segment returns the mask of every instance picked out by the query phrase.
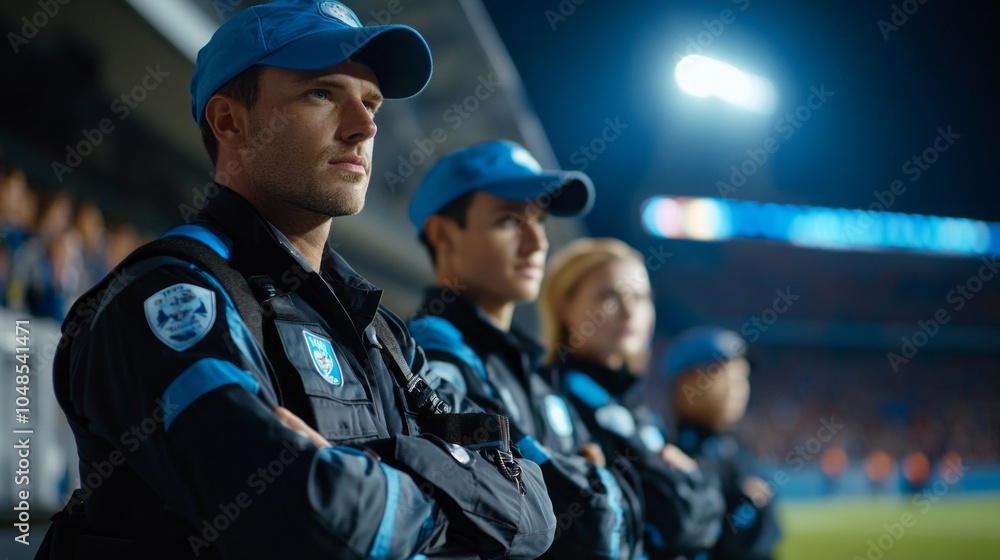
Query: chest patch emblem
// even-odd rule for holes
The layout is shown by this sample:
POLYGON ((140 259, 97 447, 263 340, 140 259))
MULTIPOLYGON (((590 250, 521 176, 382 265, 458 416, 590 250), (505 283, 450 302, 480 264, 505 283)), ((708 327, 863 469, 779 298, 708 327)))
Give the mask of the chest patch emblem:
POLYGON ((600 426, 624 438, 631 438, 636 431, 636 426, 635 421, 630 411, 623 406, 616 403, 609 403, 595 411, 595 419, 600 426))
POLYGON ((317 372, 329 383, 333 385, 338 386, 342 384, 343 380, 341 369, 330 341, 314 335, 308 331, 302 330, 305 339, 308 351, 317 372))
POLYGON ((216 316, 215 294, 210 290, 187 283, 179 283, 164 289, 146 299, 144 303, 144 309, 148 324, 156 337, 169 347, 179 352, 188 349, 204 338, 214 323, 216 316))
POLYGON ((573 432, 573 424, 567 406, 561 397, 551 394, 545 396, 544 401, 545 411, 551 428, 556 435, 564 438, 572 436, 573 432))

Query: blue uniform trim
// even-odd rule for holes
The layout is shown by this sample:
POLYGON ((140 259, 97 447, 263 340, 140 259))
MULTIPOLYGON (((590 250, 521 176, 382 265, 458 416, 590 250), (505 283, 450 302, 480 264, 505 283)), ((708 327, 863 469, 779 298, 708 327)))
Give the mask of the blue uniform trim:
POLYGON ((450 322, 440 317, 425 315, 410 320, 407 325, 415 342, 426 351, 438 351, 450 354, 475 371, 483 380, 485 386, 491 397, 496 397, 495 389, 491 384, 484 364, 479 356, 464 341, 462 333, 450 322))
POLYGON ((391 552, 391 548, 399 497, 399 472, 383 464, 379 463, 386 477, 387 490, 385 508, 368 556, 373 559, 380 560, 388 558, 391 552))
POLYGON ((660 529, 651 523, 644 523, 644 529, 646 534, 647 540, 651 547, 661 550, 666 548, 666 541, 660 529))
POLYGON ((248 372, 240 369, 231 362, 213 358, 205 358, 196 362, 188 368, 170 384, 164 392, 161 400, 169 405, 164 407, 164 428, 168 430, 175 419, 190 405, 200 397, 220 387, 231 384, 237 384, 256 394, 260 389, 258 384, 248 372))
POLYGON ((551 456, 545 448, 530 435, 526 435, 520 440, 516 444, 524 457, 525 458, 539 465, 543 464, 551 459, 551 456))
POLYGON ((563 378, 564 385, 567 390, 578 398, 589 407, 593 409, 600 408, 610 403, 612 399, 609 393, 588 375, 577 371, 568 371, 563 378))
POLYGON ((217 234, 208 228, 200 225, 187 224, 176 227, 168 231, 162 237, 180 236, 196 240, 206 245, 226 260, 230 260, 232 247, 231 241, 217 234))
POLYGON ((212 275, 190 264, 189 268, 199 274, 225 296, 225 314, 230 334, 230 338, 241 352, 252 361, 262 371, 266 371, 266 367, 262 353, 245 323, 237 310, 231 297, 219 281, 212 275))
POLYGON ((757 516, 757 509, 748 503, 745 502, 740 504, 730 516, 730 520, 733 527, 738 530, 742 530, 751 527, 756 520, 757 516))
POLYGON ((609 471, 605 468, 597 466, 596 471, 601 482, 607 490, 607 494, 610 506, 615 515, 615 526, 609 538, 609 557, 616 558, 620 556, 621 552, 620 547, 621 535, 624 523, 624 514, 622 505, 620 500, 621 496, 621 489, 609 471))
MULTIPOLYGON (((417 541, 422 544, 427 543, 433 534, 438 511, 438 506, 436 503, 432 505, 431 510, 421 527, 417 541)), ((422 559, 427 560, 427 557, 421 554, 417 554, 413 559, 422 559)))

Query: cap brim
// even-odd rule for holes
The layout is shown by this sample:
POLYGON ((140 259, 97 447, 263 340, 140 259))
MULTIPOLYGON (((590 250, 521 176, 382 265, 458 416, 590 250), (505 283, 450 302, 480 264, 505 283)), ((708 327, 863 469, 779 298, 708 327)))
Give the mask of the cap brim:
POLYGON ((291 42, 257 62, 256 64, 298 70, 318 70, 338 64, 352 58, 371 68, 379 83, 380 91, 385 98, 398 99, 410 97, 420 92, 430 80, 432 69, 432 60, 429 46, 417 31, 407 26, 391 25, 389 26, 335 29, 314 33, 291 42))
POLYGON ((534 200, 550 214, 563 217, 584 216, 592 209, 594 198, 594 185, 586 174, 574 171, 565 172, 553 171, 546 171, 536 176, 511 178, 490 183, 477 189, 502 199, 521 201, 534 200))

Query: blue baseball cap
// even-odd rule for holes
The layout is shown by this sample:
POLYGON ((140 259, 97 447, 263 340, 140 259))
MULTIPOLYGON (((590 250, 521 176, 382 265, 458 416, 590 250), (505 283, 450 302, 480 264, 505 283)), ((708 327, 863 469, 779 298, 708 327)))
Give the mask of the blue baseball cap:
POLYGON ((668 379, 672 379, 689 369, 707 366, 712 364, 745 357, 747 352, 747 343, 735 332, 717 327, 696 327, 687 330, 678 335, 667 348, 664 360, 664 373, 668 379))
POLYGON ((432 71, 432 60, 428 45, 417 31, 404 25, 364 26, 353 12, 340 2, 311 0, 275 0, 268 3, 247 8, 222 25, 198 54, 195 71, 190 86, 194 119, 200 125, 205 106, 219 88, 248 68, 257 65, 307 71, 328 68, 352 58, 368 66, 376 76, 383 96, 387 98, 405 98, 417 94, 429 81, 432 71))
POLYGON ((419 233, 423 231, 425 221, 452 201, 471 191, 481 191, 503 199, 517 201, 535 201, 550 214, 564 217, 585 215, 593 207, 594 185, 585 173, 574 171, 543 170, 535 158, 522 146, 509 140, 497 140, 476 145, 450 153, 440 160, 427 174, 418 186, 409 207, 409 218, 419 233))

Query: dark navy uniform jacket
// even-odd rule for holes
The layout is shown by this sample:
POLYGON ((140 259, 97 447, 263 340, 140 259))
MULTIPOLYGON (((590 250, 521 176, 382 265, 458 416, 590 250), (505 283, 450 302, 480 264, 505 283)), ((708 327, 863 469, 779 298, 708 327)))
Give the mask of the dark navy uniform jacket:
POLYGON ((625 457, 635 467, 638 474, 637 490, 644 498, 646 530, 646 550, 651 558, 707 558, 706 551, 713 546, 720 534, 724 506, 718 479, 713 471, 704 469, 689 473, 673 468, 663 460, 661 454, 667 440, 663 424, 655 413, 642 404, 641 386, 627 369, 613 370, 601 364, 567 353, 556 361, 564 392, 579 411, 586 425, 607 456, 625 457))
POLYGON ((382 356, 372 320, 382 312, 415 374, 426 374, 425 358, 398 318, 379 306, 381 292, 358 275, 328 246, 318 274, 246 200, 224 187, 194 221, 167 234, 198 238, 227 259, 261 295, 266 348, 259 349, 230 296, 215 277, 186 262, 170 257, 149 258, 127 268, 81 299, 65 325, 56 360, 54 388, 78 443, 86 517, 92 534, 160 545, 174 557, 275 558, 408 558, 443 550, 465 550, 458 556, 535 558, 550 544, 556 525, 537 465, 521 460, 525 495, 484 459, 421 437, 413 416, 407 413, 402 392, 382 356), (335 445, 321 451, 282 425, 272 411, 279 404, 290 408, 335 445), (385 457, 350 446, 393 437, 397 457, 385 457), (482 532, 471 518, 490 526, 482 532))
POLYGON ((736 435, 728 432, 715 432, 682 420, 678 424, 677 445, 688 455, 711 464, 719 474, 726 503, 726 514, 722 533, 711 554, 712 560, 765 560, 773 558, 781 532, 775 516, 773 498, 760 508, 743 492, 743 480, 749 476, 759 476, 756 459, 736 435))
POLYGON ((560 558, 636 558, 642 556, 642 523, 641 500, 624 481, 619 469, 598 467, 576 454, 582 445, 590 441, 590 435, 574 409, 553 387, 552 379, 545 377, 539 368, 545 349, 513 327, 509 332, 500 331, 470 298, 441 288, 429 288, 418 314, 408 322, 411 333, 426 353, 429 364, 429 382, 447 402, 460 407, 465 398, 486 409, 504 414, 511 419, 512 438, 523 453, 541 465, 559 526, 555 541, 545 557, 560 558))

